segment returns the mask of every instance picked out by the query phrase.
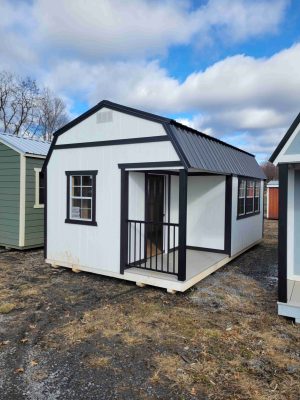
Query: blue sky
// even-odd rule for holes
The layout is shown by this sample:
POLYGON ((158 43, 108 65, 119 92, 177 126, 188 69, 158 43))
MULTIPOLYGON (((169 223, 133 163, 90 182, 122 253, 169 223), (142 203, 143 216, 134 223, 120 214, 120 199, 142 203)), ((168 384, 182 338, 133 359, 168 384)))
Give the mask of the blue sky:
POLYGON ((0 24, 0 68, 36 78, 41 85, 46 85, 65 99, 71 117, 75 117, 104 98, 141 109, 175 118, 198 129, 255 153, 259 161, 267 159, 274 148, 300 110, 300 2, 295 0, 210 0, 200 1, 178 0, 50 0, 0 0, 1 19, 0 24))

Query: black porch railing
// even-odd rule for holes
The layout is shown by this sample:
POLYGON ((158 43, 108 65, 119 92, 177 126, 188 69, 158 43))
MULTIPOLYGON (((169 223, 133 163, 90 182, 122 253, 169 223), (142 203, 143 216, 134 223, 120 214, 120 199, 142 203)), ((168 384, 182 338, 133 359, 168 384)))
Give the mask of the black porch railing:
POLYGON ((179 232, 179 224, 174 223, 133 220, 127 220, 128 228, 128 253, 126 268, 134 267, 143 269, 171 274, 178 275, 178 259, 177 255, 179 232))

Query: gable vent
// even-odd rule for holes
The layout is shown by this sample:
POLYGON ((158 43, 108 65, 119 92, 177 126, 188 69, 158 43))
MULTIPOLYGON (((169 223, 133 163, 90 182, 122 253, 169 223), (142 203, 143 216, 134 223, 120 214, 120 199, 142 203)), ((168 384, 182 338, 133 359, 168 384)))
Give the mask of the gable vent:
POLYGON ((113 118, 113 114, 112 111, 102 111, 97 113, 97 123, 101 123, 112 122, 113 118))

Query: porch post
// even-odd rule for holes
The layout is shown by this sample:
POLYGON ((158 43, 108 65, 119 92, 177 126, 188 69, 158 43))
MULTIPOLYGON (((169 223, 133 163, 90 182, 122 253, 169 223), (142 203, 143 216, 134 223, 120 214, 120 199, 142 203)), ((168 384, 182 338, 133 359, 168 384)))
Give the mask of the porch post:
POLYGON ((225 228, 224 243, 224 247, 225 253, 231 256, 231 246, 232 224, 232 178, 231 174, 226 176, 225 198, 225 228))
POLYGON ((179 173, 179 229, 178 252, 178 280, 182 281, 186 281, 186 242, 187 220, 187 192, 188 174, 185 169, 181 169, 179 173))
POLYGON ((278 235, 278 298, 279 302, 287 303, 287 219, 288 197, 288 164, 279 164, 279 212, 278 235))
POLYGON ((127 224, 128 216, 128 188, 129 172, 121 168, 121 185, 120 208, 120 273, 123 274, 128 260, 128 228, 127 224))

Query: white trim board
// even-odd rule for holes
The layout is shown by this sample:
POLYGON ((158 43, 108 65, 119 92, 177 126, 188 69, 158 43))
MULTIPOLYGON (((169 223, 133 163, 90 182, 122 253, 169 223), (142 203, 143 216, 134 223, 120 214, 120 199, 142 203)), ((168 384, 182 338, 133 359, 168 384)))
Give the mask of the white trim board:
POLYGON ((39 177, 40 171, 41 173, 42 168, 38 168, 36 167, 34 168, 35 174, 35 201, 34 208, 44 208, 44 204, 40 204, 39 193, 40 188, 39 184, 40 182, 39 177))
POLYGON ((24 156, 27 157, 32 158, 45 159, 46 157, 47 156, 40 155, 29 153, 24 153, 24 156))
POLYGON ((287 317, 294 318, 296 323, 300 323, 300 306, 294 305, 287 303, 285 303, 277 302, 278 308, 278 315, 284 316, 287 317))
POLYGON ((275 159, 273 163, 275 165, 276 165, 281 162, 295 162, 300 161, 300 155, 285 155, 286 150, 288 149, 290 145, 293 141, 296 136, 299 132, 299 123, 298 125, 294 131, 281 150, 275 159))
POLYGON ((289 168, 288 173, 288 189, 287 212, 287 279, 291 279, 294 274, 294 187, 295 183, 294 182, 294 178, 295 174, 293 169, 289 168))
POLYGON ((26 157, 22 154, 20 154, 20 184, 19 205, 19 246, 24 248, 25 244, 25 216, 26 194, 26 157))

